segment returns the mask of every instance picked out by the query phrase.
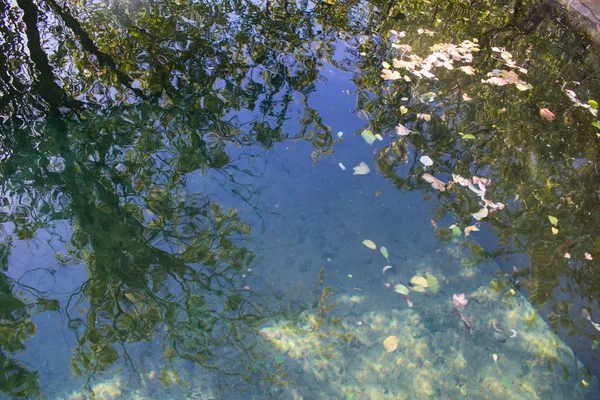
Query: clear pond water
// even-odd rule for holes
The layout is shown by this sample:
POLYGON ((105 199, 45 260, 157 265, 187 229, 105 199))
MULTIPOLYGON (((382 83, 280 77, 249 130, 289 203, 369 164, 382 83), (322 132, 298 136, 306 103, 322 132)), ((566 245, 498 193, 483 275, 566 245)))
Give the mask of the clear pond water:
POLYGON ((600 224, 598 217, 598 53, 592 44, 570 27, 563 14, 544 2, 295 2, 66 2, 21 0, 3 3, 1 91, 0 320, 0 392, 5 398, 98 399, 136 398, 255 399, 590 399, 599 397, 600 312, 596 299, 599 294, 600 224))

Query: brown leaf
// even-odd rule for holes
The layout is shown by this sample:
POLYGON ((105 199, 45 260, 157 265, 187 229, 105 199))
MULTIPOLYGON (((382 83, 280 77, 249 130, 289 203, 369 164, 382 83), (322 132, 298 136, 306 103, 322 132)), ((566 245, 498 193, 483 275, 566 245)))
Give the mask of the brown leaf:
POLYGON ((541 117, 546 120, 551 121, 552 121, 555 119, 555 115, 549 110, 546 108, 541 108, 539 112, 541 117))
POLYGON ((382 69, 382 72, 381 77, 385 80, 396 80, 401 79, 402 76, 400 75, 398 71, 392 71, 388 69, 382 69))
POLYGON ((426 173, 422 175, 422 178, 429 183, 430 183, 433 188, 442 192, 446 191, 445 190, 445 183, 431 175, 431 174, 426 173))

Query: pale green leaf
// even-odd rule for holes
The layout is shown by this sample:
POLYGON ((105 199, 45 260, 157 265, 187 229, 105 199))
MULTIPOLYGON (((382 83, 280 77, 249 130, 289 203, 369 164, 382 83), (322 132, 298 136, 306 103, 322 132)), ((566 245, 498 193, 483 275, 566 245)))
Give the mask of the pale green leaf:
POLYGON ((551 215, 548 215, 548 218, 552 225, 556 226, 558 222, 558 219, 555 217, 551 215))
POLYGON ((453 237, 458 238, 462 233, 461 229, 458 225, 454 224, 450 226, 449 229, 451 229, 453 237))
POLYGON ((426 272, 426 279, 429 286, 430 291, 433 293, 437 293, 438 291, 438 282, 436 278, 431 274, 427 271, 426 272))
POLYGON ((380 249, 381 254, 388 260, 389 263, 389 258, 388 251, 386 247, 382 246, 380 249))
POLYGON ((361 135, 366 142, 370 145, 376 140, 376 138, 373 133, 369 130, 364 130, 361 134, 361 135))
POLYGON ((462 137, 462 139, 467 140, 474 140, 475 138, 475 136, 471 134, 464 134, 462 137))
POLYGON ((405 286, 401 284, 399 284, 394 287, 394 291, 400 294, 407 295, 409 294, 409 289, 405 286))

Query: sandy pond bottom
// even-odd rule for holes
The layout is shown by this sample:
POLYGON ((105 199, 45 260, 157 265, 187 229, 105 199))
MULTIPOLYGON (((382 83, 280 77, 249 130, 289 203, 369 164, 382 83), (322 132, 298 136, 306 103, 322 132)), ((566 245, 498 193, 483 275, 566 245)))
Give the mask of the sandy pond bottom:
MULTIPOLYGON (((437 271, 440 287, 439 293, 410 293, 414 306, 410 309, 402 299, 387 309, 381 309, 380 297, 397 295, 381 290, 379 295, 371 296, 355 290, 332 294, 293 320, 283 319, 269 322, 262 327, 260 346, 267 358, 274 378, 271 387, 261 380, 260 389, 234 394, 223 388, 217 388, 215 379, 199 368, 184 368, 178 377, 173 376, 170 386, 160 385, 156 369, 144 374, 141 383, 126 384, 124 376, 118 375, 93 387, 97 398, 112 399, 125 397, 138 399, 175 398, 215 399, 220 398, 347 399, 592 399, 600 392, 597 379, 588 376, 569 348, 549 330, 548 326, 523 297, 506 289, 497 281, 467 290, 468 305, 463 310, 474 332, 470 334, 459 317, 455 315, 450 293, 459 286, 464 289, 465 277, 446 278, 441 271, 437 271), (389 352, 384 349, 384 340, 391 336, 397 337, 397 348, 389 352), (513 338, 511 329, 519 332, 513 338)), ((450 245, 446 247, 448 258, 456 259, 458 247, 450 245)), ((67 399, 84 399, 84 393, 76 392, 61 397, 67 399)), ((390 280, 409 280, 410 276, 393 275, 390 280)), ((463 274, 477 274, 476 268, 461 269, 463 274)), ((428 260, 422 260, 421 267, 428 265, 428 260)), ((162 376, 163 382, 171 378, 162 376)))

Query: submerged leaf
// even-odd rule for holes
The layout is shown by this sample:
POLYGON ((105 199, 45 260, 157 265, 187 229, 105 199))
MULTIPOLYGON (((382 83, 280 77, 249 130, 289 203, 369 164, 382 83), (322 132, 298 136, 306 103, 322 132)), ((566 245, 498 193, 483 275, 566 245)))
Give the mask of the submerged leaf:
POLYGON ((341 162, 337 164, 339 165, 339 166, 342 170, 346 170, 346 168, 341 162))
POLYGON ((364 130, 361 134, 361 135, 363 138, 367 143, 367 144, 371 145, 376 139, 373 133, 369 130, 364 130))
POLYGON ((394 287, 394 291, 400 294, 407 295, 409 294, 409 289, 405 286, 401 284, 399 284, 394 287))
POLYGON ((408 112, 408 108, 403 105, 403 106, 400 107, 400 111, 402 115, 406 114, 408 112))
POLYGON ((551 215, 548 215, 548 218, 552 225, 556 226, 558 222, 558 219, 555 217, 551 215))
POLYGON ((375 250, 376 248, 376 244, 372 241, 368 239, 362 241, 363 244, 370 249, 375 250))
POLYGON ((380 249, 381 254, 388 260, 389 263, 388 251, 386 247, 382 246, 380 249))
POLYGON ((413 277, 412 277, 410 281, 413 285, 427 288, 429 286, 427 281, 424 277, 417 275, 413 277))
POLYGON ((465 140, 474 140, 475 138, 475 136, 471 134, 464 134, 463 136, 462 134, 462 139, 465 140))
POLYGON ((559 232, 559 230, 557 228, 553 227, 551 227, 551 232, 552 230, 553 235, 557 235, 559 232))
POLYGON ((486 208, 488 207, 484 207, 477 212, 471 215, 477 220, 480 220, 488 216, 489 212, 490 211, 486 208))
POLYGON ((399 343, 399 338, 396 336, 389 336, 384 340, 383 345, 384 348, 387 353, 395 351, 398 347, 399 343))
POLYGON ((426 288, 422 286, 414 286, 413 285, 412 290, 416 292, 421 292, 421 293, 426 291, 426 288))
POLYGON ((357 166, 353 167, 354 172, 353 175, 364 175, 369 173, 370 171, 370 169, 366 163, 362 162, 357 166))
POLYGON ((387 270, 392 269, 392 266, 388 265, 384 267, 382 271, 384 274, 387 270))
POLYGON ((431 274, 427 271, 426 272, 426 279, 430 289, 433 294, 434 292, 434 294, 438 292, 438 282, 436 278, 431 274))

